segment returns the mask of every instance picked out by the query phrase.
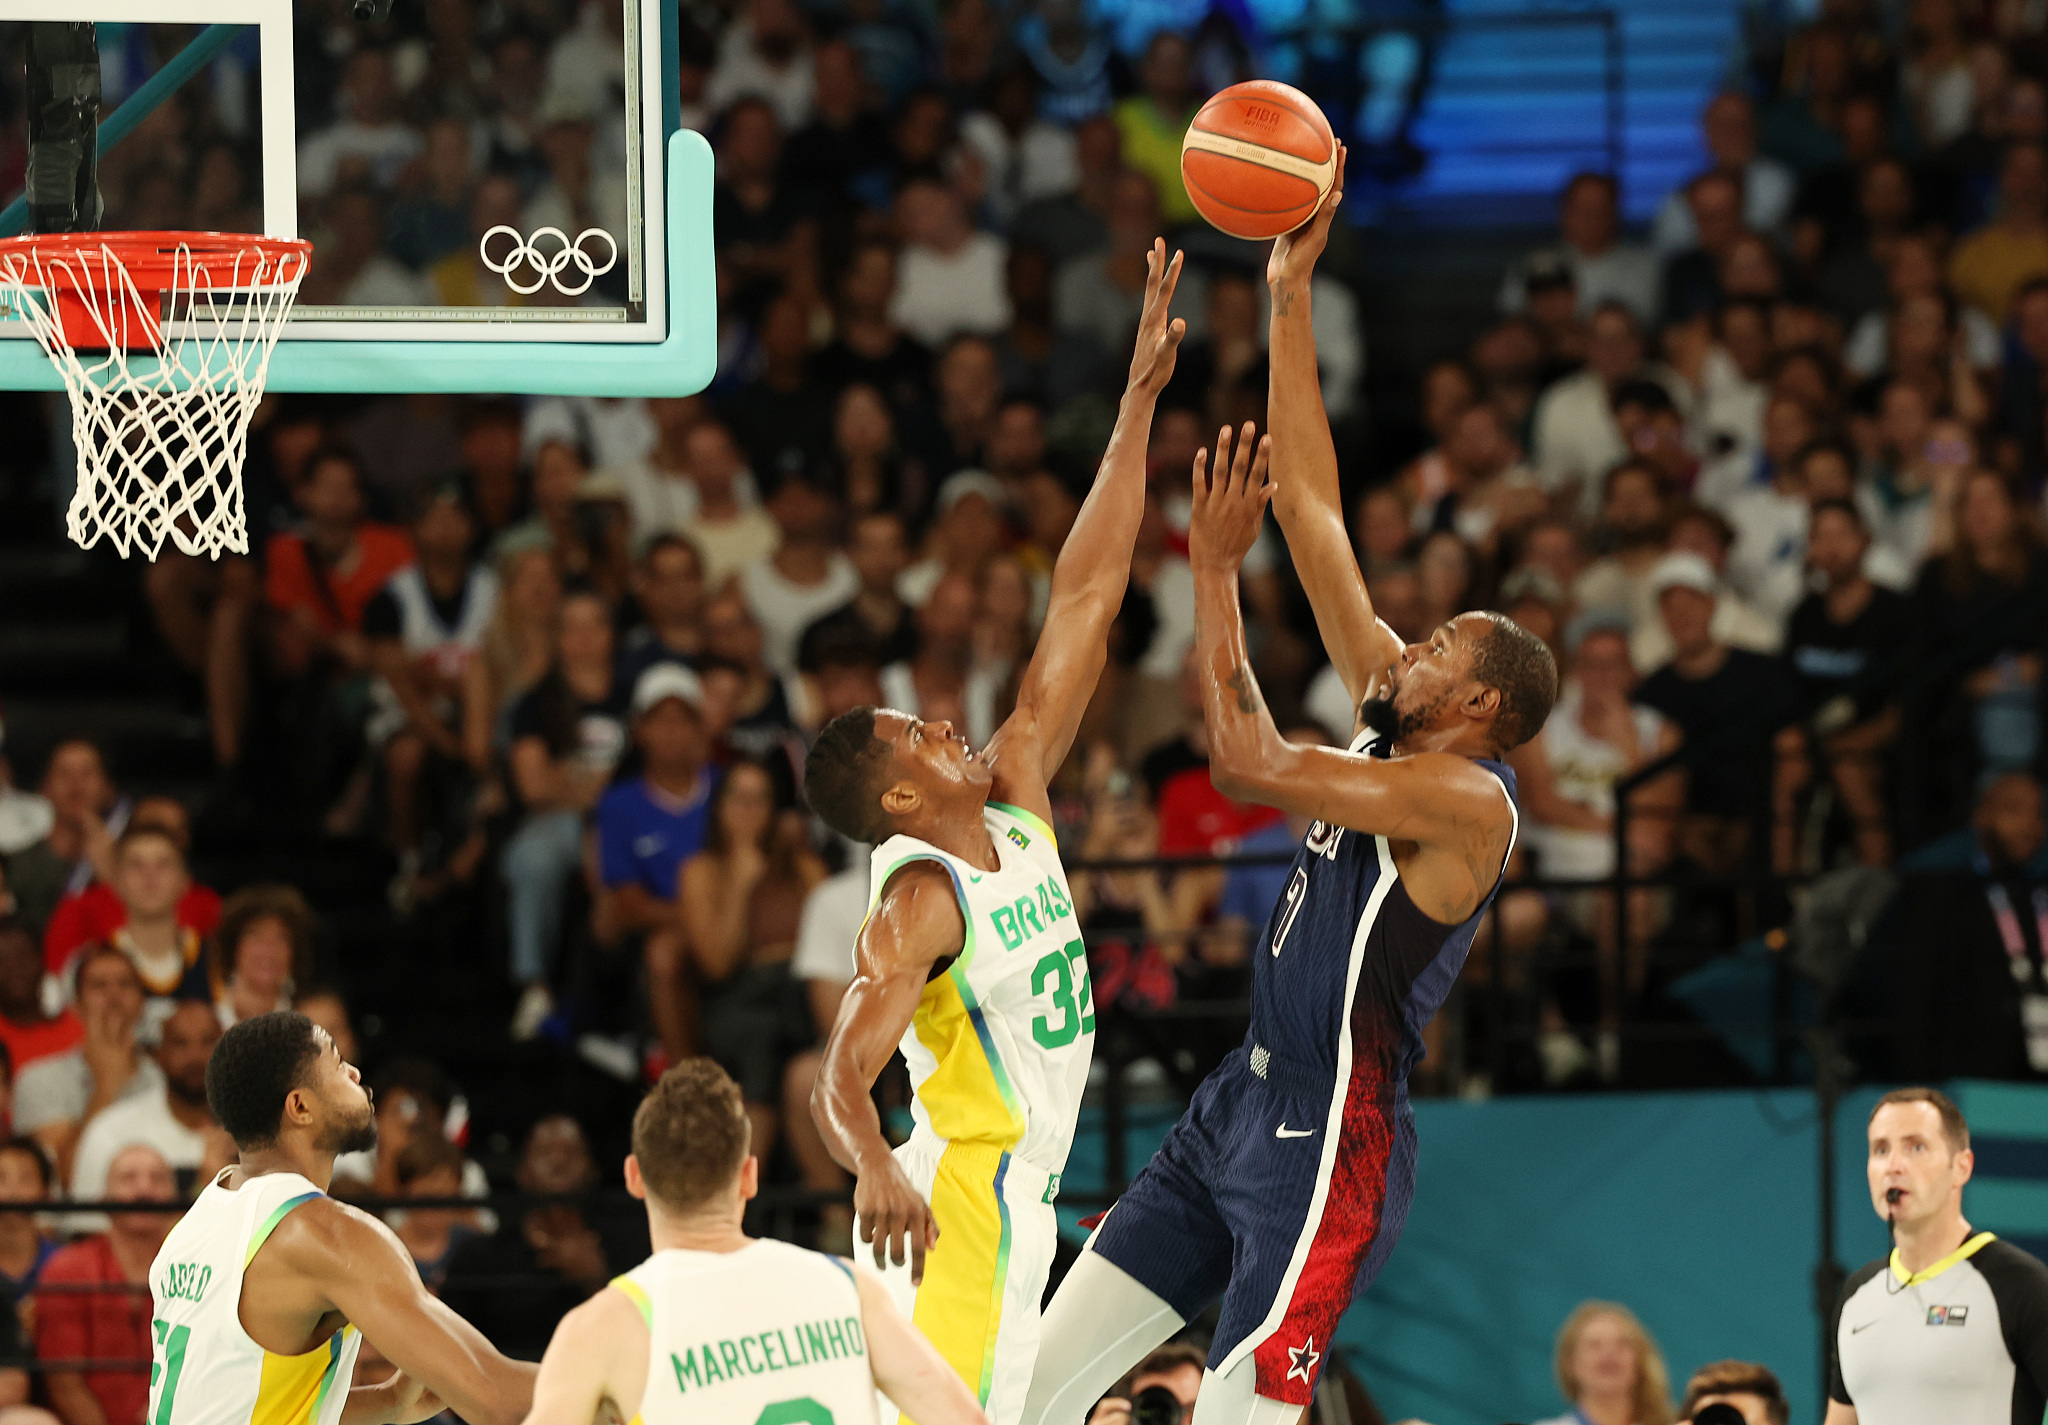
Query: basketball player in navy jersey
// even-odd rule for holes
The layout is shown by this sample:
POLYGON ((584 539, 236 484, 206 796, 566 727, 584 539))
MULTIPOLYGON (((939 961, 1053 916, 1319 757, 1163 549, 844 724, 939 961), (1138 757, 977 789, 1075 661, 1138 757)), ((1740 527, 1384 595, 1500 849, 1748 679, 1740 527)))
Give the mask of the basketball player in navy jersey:
POLYGON ((1254 951, 1251 1027, 1245 1043, 1199 1089, 1187 1113, 1100 1226, 1049 1307, 1023 1425, 1068 1425, 1150 1349, 1221 1297, 1221 1312, 1193 1425, 1292 1425, 1311 1399, 1341 1314, 1384 1265, 1405 1219, 1414 1184, 1415 1140, 1406 1082, 1423 1053, 1422 1031, 1446 998, 1504 870, 1517 828, 1513 773, 1501 758, 1540 729, 1556 693, 1556 667, 1542 642, 1498 614, 1463 613, 1412 646, 1376 618, 1344 528, 1334 453, 1317 386, 1308 284, 1338 200, 1334 194, 1309 225, 1277 243, 1268 269, 1272 291, 1270 438, 1219 432, 1214 463, 1197 456, 1191 541, 1212 779, 1223 793, 1313 819, 1283 895, 1254 951), (1333 659, 1361 710, 1350 749, 1294 746, 1280 738, 1250 669, 1238 600, 1238 565, 1256 537, 1267 502, 1273 501, 1333 659))

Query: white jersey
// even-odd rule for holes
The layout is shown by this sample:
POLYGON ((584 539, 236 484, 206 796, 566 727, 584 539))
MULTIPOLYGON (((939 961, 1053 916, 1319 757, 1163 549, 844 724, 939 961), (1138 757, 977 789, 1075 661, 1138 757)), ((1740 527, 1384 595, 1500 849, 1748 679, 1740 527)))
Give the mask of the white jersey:
POLYGON ((308 1180, 296 1174, 274 1173, 246 1179, 234 1191, 212 1182, 169 1233, 149 1272, 154 1308, 151 1385, 146 1419, 154 1425, 338 1425, 347 1397, 362 1336, 348 1324, 312 1351, 294 1356, 272 1354, 248 1336, 238 1318, 245 1269, 276 1226, 293 1210, 325 1195, 308 1180))
POLYGON ((663 1250, 611 1284, 634 1302, 649 1330, 648 1371, 636 1425, 876 1425, 876 1389, 866 1343, 858 1290, 850 1267, 842 1260, 777 1241, 757 1240, 735 1253, 663 1250))
POLYGON ((952 878, 966 926, 963 948, 951 965, 927 985, 901 1046, 914 1090, 913 1114, 919 1126, 946 1142, 984 1144, 1012 1153, 1056 1178, 1067 1160, 1089 1067, 1096 1021, 1084 943, 1052 831, 1040 818, 1019 808, 991 802, 982 814, 1001 863, 993 873, 910 836, 895 836, 874 850, 869 901, 870 914, 891 876, 909 861, 932 860, 946 867, 952 878))

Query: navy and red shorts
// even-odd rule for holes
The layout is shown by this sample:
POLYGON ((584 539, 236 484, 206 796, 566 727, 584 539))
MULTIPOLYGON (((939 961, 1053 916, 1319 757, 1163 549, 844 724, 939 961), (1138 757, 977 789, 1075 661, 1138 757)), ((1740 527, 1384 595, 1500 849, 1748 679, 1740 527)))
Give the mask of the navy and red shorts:
POLYGON ((1403 1225, 1413 1195, 1416 1153, 1412 1116, 1403 1093, 1388 1094, 1369 1074, 1353 1073, 1341 1094, 1333 1074, 1295 1065, 1254 1046, 1238 1050, 1200 1086, 1187 1112, 1103 1221, 1090 1246, 1191 1320, 1221 1296, 1221 1317, 1207 1364, 1226 1372, 1248 1355, 1255 1360, 1257 1395, 1307 1406, 1341 1314, 1381 1269, 1403 1225))

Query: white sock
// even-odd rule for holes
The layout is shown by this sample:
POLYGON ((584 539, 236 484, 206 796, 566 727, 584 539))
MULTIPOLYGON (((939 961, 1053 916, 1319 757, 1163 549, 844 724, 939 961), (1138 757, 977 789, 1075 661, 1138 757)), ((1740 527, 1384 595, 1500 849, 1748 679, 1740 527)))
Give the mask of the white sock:
POLYGON ((1256 1363, 1252 1354, 1246 1354, 1226 1373, 1206 1371, 1190 1425, 1294 1425, 1306 1408, 1261 1396, 1256 1393, 1256 1363))

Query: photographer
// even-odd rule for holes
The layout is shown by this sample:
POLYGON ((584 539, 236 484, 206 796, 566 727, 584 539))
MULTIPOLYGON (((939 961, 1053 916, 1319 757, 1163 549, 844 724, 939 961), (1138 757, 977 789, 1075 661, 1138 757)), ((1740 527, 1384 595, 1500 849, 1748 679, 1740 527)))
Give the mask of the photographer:
POLYGON ((1191 1417, 1203 1380, 1206 1354, 1201 1347, 1186 1341, 1172 1341, 1154 1350, 1139 1363, 1122 1387, 1099 1402, 1089 1417, 1088 1425, 1185 1425, 1191 1417))
POLYGON ((1770 1369, 1760 1364, 1726 1359, 1700 1367, 1687 1383, 1679 1413, 1686 1425, 1788 1425, 1791 1411, 1780 1381, 1770 1369))

